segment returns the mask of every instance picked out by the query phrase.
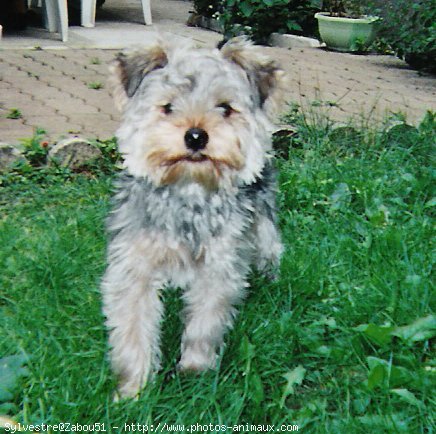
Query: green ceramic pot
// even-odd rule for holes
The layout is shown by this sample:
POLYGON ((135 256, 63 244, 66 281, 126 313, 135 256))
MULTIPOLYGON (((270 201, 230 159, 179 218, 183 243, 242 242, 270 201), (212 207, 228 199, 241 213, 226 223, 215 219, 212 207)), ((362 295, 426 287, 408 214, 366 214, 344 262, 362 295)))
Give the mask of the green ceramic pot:
POLYGON ((376 37, 378 17, 370 16, 359 18, 332 17, 328 12, 320 12, 315 14, 315 17, 318 21, 320 36, 327 47, 333 50, 351 52, 356 51, 360 51, 371 44, 376 37))

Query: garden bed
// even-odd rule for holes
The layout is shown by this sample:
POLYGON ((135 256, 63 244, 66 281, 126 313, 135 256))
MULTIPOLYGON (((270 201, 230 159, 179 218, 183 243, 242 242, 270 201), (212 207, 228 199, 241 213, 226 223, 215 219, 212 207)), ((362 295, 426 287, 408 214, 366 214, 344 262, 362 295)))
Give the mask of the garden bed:
MULTIPOLYGON (((268 40, 268 45, 283 48, 317 48, 324 46, 317 39, 301 36, 289 34, 282 34, 274 32, 270 36, 268 40)), ((189 21, 197 26, 220 33, 224 33, 224 31, 218 20, 200 15, 189 21)))

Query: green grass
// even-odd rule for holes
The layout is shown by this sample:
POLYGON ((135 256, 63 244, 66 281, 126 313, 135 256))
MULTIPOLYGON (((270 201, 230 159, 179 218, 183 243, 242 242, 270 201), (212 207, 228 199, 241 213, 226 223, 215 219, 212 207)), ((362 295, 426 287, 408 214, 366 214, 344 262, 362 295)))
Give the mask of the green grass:
POLYGON ((112 176, 107 172, 73 174, 57 169, 35 171, 19 168, 4 179, 0 202, 0 261, 3 265, 0 277, 0 375, 16 376, 15 387, 0 384, 0 412, 25 423, 105 423, 109 432, 119 432, 124 423, 167 424, 298 424, 301 432, 326 433, 433 433, 435 368, 431 339, 435 335, 434 300, 431 283, 432 255, 432 214, 435 204, 432 194, 435 123, 431 113, 417 129, 400 125, 392 130, 361 128, 334 130, 329 122, 312 123, 298 111, 289 119, 298 126, 298 133, 279 142, 280 222, 285 248, 279 281, 273 282, 253 273, 250 293, 227 339, 218 371, 192 376, 172 373, 179 354, 181 328, 179 292, 166 293, 167 314, 163 327, 163 368, 137 401, 111 402, 115 384, 106 359, 107 346, 98 287, 105 265, 104 219, 108 211, 112 176), (2 356, 26 355, 13 366, 2 356))

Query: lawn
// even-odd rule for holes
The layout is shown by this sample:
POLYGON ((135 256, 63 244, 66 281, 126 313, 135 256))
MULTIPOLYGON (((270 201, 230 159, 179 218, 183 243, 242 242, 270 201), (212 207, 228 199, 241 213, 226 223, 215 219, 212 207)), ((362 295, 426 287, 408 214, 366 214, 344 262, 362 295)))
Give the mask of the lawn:
MULTIPOLYGON (((317 118, 294 109, 288 120, 297 126, 297 133, 277 140, 278 155, 280 224, 285 247, 279 280, 273 282, 253 272, 249 295, 226 342, 217 370, 194 376, 174 373, 181 332, 179 291, 167 291, 163 343, 163 367, 153 383, 149 384, 137 401, 112 402, 115 381, 108 366, 106 337, 98 284, 105 267, 104 219, 108 211, 114 171, 106 165, 74 174, 59 168, 17 167, 14 173, 0 177, 0 264, 0 413, 24 424, 103 424, 93 428, 115 433, 122 432, 125 423, 162 429, 163 425, 196 425, 197 431, 210 432, 214 425, 272 425, 309 433, 431 433, 434 429, 435 358, 431 340, 436 334, 432 280, 433 195, 435 118, 430 112, 417 129, 401 123, 396 128, 359 126, 334 129, 327 118, 317 118)), ((41 156, 36 139, 30 145, 37 166, 41 156)), ((162 432, 184 432, 180 427, 165 427, 162 432)))

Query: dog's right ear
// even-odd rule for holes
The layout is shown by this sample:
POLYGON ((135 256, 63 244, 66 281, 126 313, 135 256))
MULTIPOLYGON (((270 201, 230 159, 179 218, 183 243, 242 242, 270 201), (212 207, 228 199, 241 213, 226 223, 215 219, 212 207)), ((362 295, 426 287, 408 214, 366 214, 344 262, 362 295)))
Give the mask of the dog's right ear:
POLYGON ((161 45, 157 45, 148 48, 143 51, 129 54, 120 53, 112 63, 110 68, 114 99, 118 109, 121 111, 124 107, 126 103, 135 93, 144 77, 149 73, 157 69, 162 68, 168 63, 167 55, 164 49, 161 45))

